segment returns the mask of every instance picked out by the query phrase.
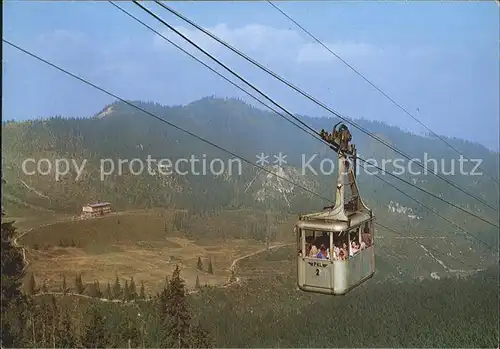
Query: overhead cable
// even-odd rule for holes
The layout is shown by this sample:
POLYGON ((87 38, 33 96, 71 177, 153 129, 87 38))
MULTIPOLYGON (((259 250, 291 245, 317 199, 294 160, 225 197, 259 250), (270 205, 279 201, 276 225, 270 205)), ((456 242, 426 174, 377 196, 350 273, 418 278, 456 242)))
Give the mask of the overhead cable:
MULTIPOLYGON (((314 138, 318 139, 318 135, 317 131, 313 129, 295 116, 290 112, 246 80, 246 79, 241 76, 228 67, 218 59, 206 51, 166 22, 151 11, 140 4, 134 1, 139 7, 158 20, 179 35, 206 55, 249 86, 286 113, 308 129, 315 133, 314 138)), ((422 191, 438 199, 447 203, 452 206, 457 208, 464 212, 485 222, 493 226, 498 227, 495 223, 492 223, 479 216, 456 205, 420 187, 414 185, 403 179, 393 175, 397 179, 422 191)), ((163 35, 135 17, 111 1, 108 1, 113 5, 151 30, 169 42, 173 44, 171 40, 168 39, 163 35)), ((283 117, 286 121, 288 119, 282 115, 282 114, 264 103, 264 105, 283 117)), ((186 51, 175 44, 174 45, 193 58, 193 56, 186 51)), ((320 141, 329 146, 331 146, 320 138, 320 141)), ((292 122, 296 127, 296 124, 292 122)))
MULTIPOLYGON (((407 159, 412 160, 410 156, 369 131, 363 127, 334 110, 329 107, 312 96, 286 80, 277 74, 234 47, 178 12, 158 1, 154 0, 157 4, 179 18, 193 26, 249 62, 261 69, 294 90, 321 107, 359 130, 387 147, 407 159)), ((211 55, 185 35, 138 2, 134 0, 134 3, 184 39, 208 56, 214 59, 211 55)), ((483 204, 496 212, 498 209, 479 197, 469 192, 453 182, 433 171, 427 171, 429 172, 447 183, 465 194, 483 204)), ((417 165, 423 169, 425 169, 424 165, 417 162, 417 165)), ((225 66, 222 62, 221 65, 225 66)))
MULTIPOLYGON (((111 1, 108 1, 113 5, 133 19, 137 21, 141 24, 161 37, 192 58, 234 85, 234 83, 213 69, 178 45, 174 43, 156 30, 111 1)), ((245 79, 236 73, 230 68, 225 65, 216 58, 200 48, 200 50, 226 69, 249 86, 286 113, 291 117, 297 120, 297 118, 287 110, 269 97, 254 86, 245 79)), ((290 120, 277 110, 266 104, 240 87, 235 85, 240 89, 255 99, 260 103, 296 126, 324 144, 330 147, 330 144, 320 138, 316 130, 312 129, 310 126, 299 120, 301 124, 306 126, 308 130, 312 130, 313 134, 305 130, 299 125, 290 120)), ((497 225, 488 221, 483 218, 456 205, 442 198, 437 195, 394 175, 390 173, 390 175, 399 180, 452 206, 459 209, 464 212, 493 226, 498 227, 497 225)), ((163 21, 148 9, 137 4, 156 19, 163 21)), ((198 47, 195 43, 190 40, 188 41, 197 47, 198 47)), ((363 158, 358 158, 362 161, 366 161, 363 158)), ((429 209, 434 213, 437 211, 429 209)), ((380 167, 374 166, 379 169, 382 170, 380 167)), ((377 174, 376 177, 381 179, 377 174)), ((467 229, 460 228, 464 231, 467 229)), ((488 244, 487 246, 491 248, 488 244)))
MULTIPOLYGON (((320 40, 303 26, 295 20, 283 10, 276 5, 272 1, 268 0, 267 1, 270 5, 299 28, 321 46, 340 61, 362 79, 376 90, 393 104, 401 110, 429 132, 444 143, 456 153, 470 162, 472 162, 469 158, 464 155, 455 147, 447 141, 444 138, 433 131, 416 117, 407 110, 407 109, 397 102, 385 92, 371 81, 357 69, 347 62, 346 60, 336 53, 320 40)), ((486 173, 491 180, 495 182, 498 187, 499 181, 478 165, 478 169, 486 173)))

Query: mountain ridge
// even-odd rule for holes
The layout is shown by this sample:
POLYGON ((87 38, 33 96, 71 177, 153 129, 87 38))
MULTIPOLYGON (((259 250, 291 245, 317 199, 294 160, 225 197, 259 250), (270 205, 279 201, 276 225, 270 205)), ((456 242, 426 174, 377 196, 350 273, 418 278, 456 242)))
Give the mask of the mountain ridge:
MULTIPOLYGON (((147 175, 133 176, 127 168, 122 175, 112 174, 100 180, 100 160, 109 158, 113 160, 138 158, 144 161, 147 155, 157 159, 167 158, 173 161, 195 155, 201 159, 203 154, 208 161, 218 158, 228 162, 231 158, 227 154, 166 125, 160 126, 159 121, 122 102, 113 102, 90 118, 67 118, 57 117, 27 122, 2 123, 2 156, 4 175, 8 182, 4 187, 7 193, 29 204, 55 210, 77 212, 89 201, 105 199, 111 201, 117 209, 170 206, 189 208, 195 212, 240 207, 283 210, 295 212, 315 211, 326 205, 324 201, 294 186, 271 181, 250 165, 242 163, 242 173, 225 178, 219 176, 173 175, 166 177, 147 175), (28 176, 23 173, 21 159, 30 158, 75 158, 80 165, 85 158, 87 163, 79 181, 74 181, 76 174, 74 168, 57 182, 53 174, 28 176), (19 179, 50 198, 43 198, 26 189, 19 179)), ((163 106, 158 103, 131 101, 136 105, 255 163, 257 154, 263 153, 269 158, 268 169, 275 170, 275 158, 280 152, 287 156, 286 163, 277 168, 302 186, 314 188, 316 193, 333 198, 332 184, 336 174, 316 175, 309 170, 302 176, 304 159, 314 157, 314 169, 319 170, 322 164, 336 163, 336 155, 319 142, 279 117, 237 99, 207 97, 182 106, 163 106)), ((404 227, 406 218, 390 210, 389 205, 407 207, 419 218, 418 229, 433 229, 450 225, 437 218, 410 199, 398 193, 375 177, 362 172, 358 178, 361 193, 370 207, 388 219, 398 221, 404 227)), ((363 127, 383 137, 396 147, 412 155, 422 156, 427 153, 447 164, 458 156, 439 140, 416 135, 379 122, 364 120, 355 120, 363 127)), ((497 222, 497 217, 470 198, 430 175, 413 175, 405 173, 401 177, 491 220, 497 222)), ((407 193, 471 230, 490 236, 495 230, 420 192, 385 176, 386 180, 401 188, 407 193)), ((350 126, 360 157, 378 160, 397 158, 394 152, 350 126)), ((454 175, 450 179, 489 202, 499 204, 492 181, 485 176, 477 177, 454 175)), ((484 166, 492 173, 498 173, 498 153, 490 152, 483 146, 456 139, 450 142, 459 149, 466 145, 467 158, 484 158, 484 166)), ((337 120, 332 118, 299 117, 314 129, 331 129, 337 120)), ((389 164, 387 170, 394 170, 393 166, 389 164)))

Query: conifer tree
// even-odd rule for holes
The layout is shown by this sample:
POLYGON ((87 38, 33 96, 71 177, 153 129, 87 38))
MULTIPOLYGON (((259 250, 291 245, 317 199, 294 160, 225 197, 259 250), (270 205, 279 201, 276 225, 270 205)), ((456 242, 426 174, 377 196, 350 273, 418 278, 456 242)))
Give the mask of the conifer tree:
POLYGON ((33 273, 32 272, 26 286, 26 293, 31 296, 36 294, 38 291, 35 278, 33 273))
POLYGON ((67 286, 65 275, 63 275, 63 279, 62 283, 61 292, 65 295, 69 292, 69 288, 67 286))
POLYGON ((120 322, 118 326, 115 330, 115 334, 113 342, 114 346, 118 347, 122 346, 126 346, 130 348, 139 346, 140 336, 140 332, 137 327, 135 323, 133 322, 128 314, 124 314, 121 318, 120 322))
POLYGON ((100 289, 100 286, 98 281, 95 281, 89 288, 89 295, 92 297, 96 298, 100 298, 102 297, 102 293, 100 289))
POLYGON ((209 335, 207 331, 203 330, 201 326, 198 324, 194 326, 193 325, 190 331, 190 347, 193 348, 208 348, 212 347, 212 340, 209 335))
POLYGON ((102 348, 106 347, 109 343, 109 337, 107 332, 106 325, 104 319, 99 310, 95 308, 91 308, 89 318, 86 323, 84 327, 82 336, 81 340, 81 344, 86 348, 102 348))
MULTIPOLYGON (((15 222, 8 222, 4 221, 4 213, 2 208, 1 217, 2 215, 1 230, 1 281, 0 285, 1 289, 1 315, 2 313, 0 347, 4 347, 13 346, 18 347, 21 339, 16 334, 17 330, 16 326, 10 320, 5 317, 7 311, 14 308, 22 299, 22 295, 21 288, 24 275, 24 262, 22 253, 20 248, 16 247, 13 242, 16 233, 16 229, 13 224, 15 222)), ((2 183, 6 182, 2 178, 2 183)))
POLYGON ((184 281, 181 279, 179 266, 176 266, 167 290, 164 293, 165 300, 162 311, 163 316, 162 321, 165 331, 162 340, 162 347, 173 347, 182 348, 189 347, 190 337, 189 339, 190 316, 185 297, 185 288, 184 281))
POLYGON ((161 347, 166 335, 165 330, 166 332, 165 326, 166 320, 167 298, 167 292, 168 286, 161 291, 157 295, 157 303, 156 322, 159 326, 156 338, 156 346, 161 347))
POLYGON ((87 286, 87 295, 94 298, 97 298, 97 293, 96 286, 95 282, 88 285, 87 286))
POLYGON ((199 276, 197 276, 196 279, 195 288, 198 289, 200 288, 200 283, 199 276))
POLYGON ((38 343, 39 347, 44 348, 49 347, 50 337, 50 326, 51 318, 50 320, 51 315, 50 308, 46 301, 43 297, 40 304, 37 308, 36 315, 38 327, 37 325, 35 332, 35 336, 38 335, 40 340, 38 343))
POLYGON ((123 291, 123 300, 125 301, 129 301, 130 299, 130 292, 128 284, 128 282, 126 279, 123 291))
POLYGON ((37 333, 36 329, 38 321, 37 322, 37 317, 35 313, 36 307, 34 307, 32 302, 32 298, 28 298, 28 302, 29 306, 28 314, 29 322, 28 320, 29 331, 29 335, 30 339, 29 340, 30 346, 37 348, 37 333))
POLYGON ((145 289, 144 284, 145 283, 141 282, 140 295, 139 294, 140 299, 146 299, 145 289))
POLYGON ((76 277, 75 281, 75 285, 76 291, 78 294, 83 294, 85 289, 85 285, 83 283, 82 279, 82 275, 80 274, 79 273, 76 277))
POLYGON ((209 260, 208 271, 208 273, 213 274, 213 267, 211 257, 209 260))
MULTIPOLYGON (((29 339, 29 325, 30 305, 32 298, 22 296, 15 302, 13 307, 6 313, 2 313, 0 321, 3 329, 5 324, 9 327, 12 323, 13 328, 14 342, 12 347, 25 347, 30 346, 29 339)), ((3 343, 6 338, 4 333, 1 333, 2 339, 0 342, 0 347, 5 347, 3 343)))
POLYGON ((75 348, 77 343, 75 338, 74 331, 71 319, 69 312, 66 309, 62 314, 60 322, 58 334, 57 339, 57 343, 56 347, 61 348, 75 348))
POLYGON ((133 277, 131 277, 129 288, 130 299, 133 300, 135 300, 137 298, 137 294, 135 282, 133 277))
POLYGON ((203 265, 201 259, 201 257, 198 257, 197 268, 199 270, 203 270, 203 265))
POLYGON ((122 291, 120 283, 118 276, 116 276, 115 281, 113 288, 113 298, 116 299, 121 299, 122 293, 122 291))
POLYGON ((104 296, 107 299, 113 299, 113 295, 111 289, 111 287, 109 281, 107 282, 107 286, 104 296))
POLYGON ((58 326, 60 315, 59 308, 58 308, 56 299, 54 295, 52 295, 51 298, 51 313, 52 311, 51 318, 51 331, 50 335, 51 339, 50 344, 54 349, 56 346, 58 331, 58 326))

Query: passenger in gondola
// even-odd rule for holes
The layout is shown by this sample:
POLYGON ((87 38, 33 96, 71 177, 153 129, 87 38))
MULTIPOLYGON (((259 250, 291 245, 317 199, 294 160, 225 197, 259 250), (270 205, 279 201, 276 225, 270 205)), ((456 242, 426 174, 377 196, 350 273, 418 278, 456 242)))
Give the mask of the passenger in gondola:
POLYGON ((348 247, 347 243, 344 242, 342 246, 342 250, 343 254, 341 255, 343 256, 342 260, 348 259, 347 258, 349 254, 348 253, 348 247))
POLYGON ((321 245, 320 248, 319 252, 317 253, 316 258, 321 259, 327 259, 326 249, 325 245, 321 245))
POLYGON ((345 260, 346 258, 346 252, 345 254, 343 249, 342 249, 339 251, 338 260, 345 260))
POLYGON ((309 257, 312 258, 316 258, 318 251, 317 247, 314 245, 313 244, 309 253, 309 257))
POLYGON ((338 260, 340 259, 339 255, 340 257, 340 253, 341 249, 337 246, 334 246, 333 252, 333 256, 334 260, 338 260))
POLYGON ((358 252, 359 252, 359 247, 356 241, 352 241, 351 245, 351 249, 350 252, 351 250, 350 256, 352 256, 358 252))

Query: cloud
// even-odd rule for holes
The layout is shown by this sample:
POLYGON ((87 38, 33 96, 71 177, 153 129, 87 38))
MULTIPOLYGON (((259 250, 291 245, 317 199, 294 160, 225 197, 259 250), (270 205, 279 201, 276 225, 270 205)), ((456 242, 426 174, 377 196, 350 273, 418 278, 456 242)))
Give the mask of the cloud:
MULTIPOLYGON (((207 30, 236 48, 254 57, 259 57, 259 61, 278 60, 291 63, 328 63, 337 59, 318 43, 308 40, 297 31, 289 29, 281 29, 259 24, 248 24, 241 27, 232 28, 222 23, 207 29, 207 30)), ((365 43, 347 42, 327 42, 326 45, 333 51, 345 58, 368 57, 378 52, 373 46, 365 43)), ((225 56, 228 50, 207 35, 198 30, 180 26, 175 28, 210 53, 225 56)), ((197 50, 177 35, 169 30, 164 30, 162 34, 189 52, 194 54, 197 50)), ((153 42, 155 49, 164 50, 171 46, 162 38, 156 35, 153 42)))
POLYGON ((77 55, 84 51, 89 49, 92 45, 90 38, 85 34, 81 32, 61 29, 57 29, 50 32, 39 34, 36 38, 35 45, 39 48, 43 48, 49 52, 47 53, 58 53, 65 52, 66 55, 71 54, 77 55))

